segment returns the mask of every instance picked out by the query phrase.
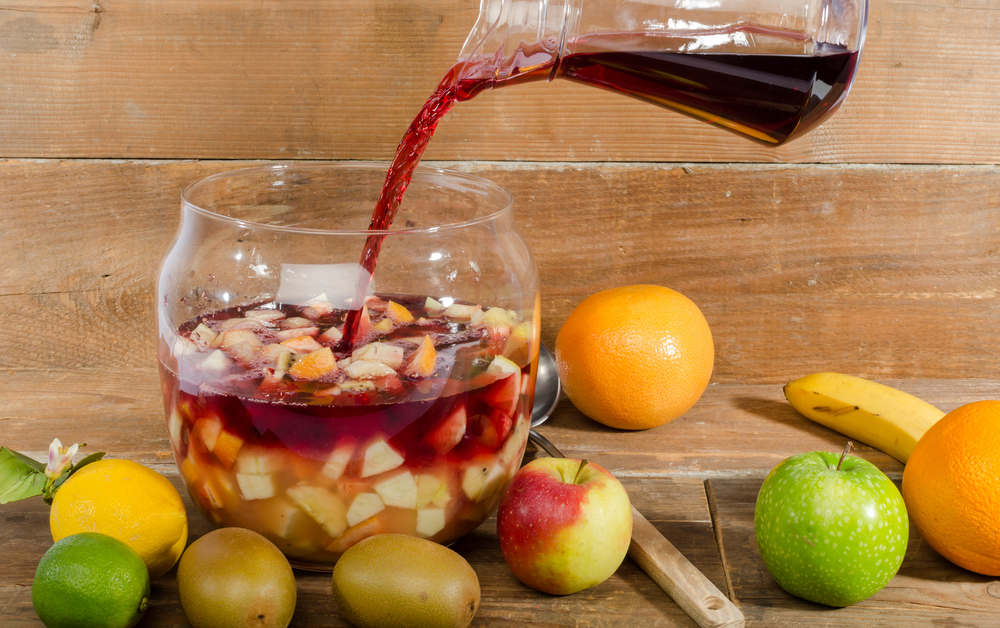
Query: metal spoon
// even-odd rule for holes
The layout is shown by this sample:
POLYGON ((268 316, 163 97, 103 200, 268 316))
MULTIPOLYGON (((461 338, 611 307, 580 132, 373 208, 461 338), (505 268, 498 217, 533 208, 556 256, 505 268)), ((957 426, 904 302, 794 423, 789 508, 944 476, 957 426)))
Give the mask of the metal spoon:
MULTIPOLYGON (((742 628, 745 624, 743 614, 724 594, 675 548, 636 508, 632 506, 633 530, 628 555, 702 628, 742 628)), ((546 421, 558 405, 561 387, 554 356, 545 344, 541 344, 529 439, 552 457, 565 457, 555 446, 534 429, 546 421)))

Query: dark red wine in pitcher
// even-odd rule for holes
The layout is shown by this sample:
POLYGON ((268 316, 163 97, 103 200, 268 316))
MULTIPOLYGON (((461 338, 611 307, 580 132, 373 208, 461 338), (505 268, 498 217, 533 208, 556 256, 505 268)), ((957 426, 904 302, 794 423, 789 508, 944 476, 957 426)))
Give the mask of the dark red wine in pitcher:
MULTIPOLYGON (((658 52, 656 38, 634 33, 592 35, 574 42, 573 50, 586 50, 559 57, 544 48, 521 50, 502 72, 489 57, 462 60, 450 69, 407 130, 392 161, 369 227, 377 231, 389 228, 414 171, 439 121, 458 102, 467 100, 486 89, 511 84, 561 77, 624 94, 692 116, 764 144, 778 145, 806 132, 831 114, 843 101, 856 69, 858 52, 826 44, 817 45, 813 54, 750 54, 707 52, 658 52)), ((370 273, 359 278, 358 303, 362 302, 384 237, 373 234, 367 241, 360 265, 370 273)), ((341 351, 348 351, 354 341, 361 313, 354 309, 347 317, 341 351)))

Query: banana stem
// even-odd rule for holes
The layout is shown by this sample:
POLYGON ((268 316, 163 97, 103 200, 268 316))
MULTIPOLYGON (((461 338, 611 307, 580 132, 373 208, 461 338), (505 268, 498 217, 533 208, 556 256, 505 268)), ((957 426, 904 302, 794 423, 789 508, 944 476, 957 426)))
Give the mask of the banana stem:
POLYGON ((842 463, 844 459, 852 448, 854 442, 848 441, 842 454, 839 460, 837 465, 836 470, 840 470, 842 463))

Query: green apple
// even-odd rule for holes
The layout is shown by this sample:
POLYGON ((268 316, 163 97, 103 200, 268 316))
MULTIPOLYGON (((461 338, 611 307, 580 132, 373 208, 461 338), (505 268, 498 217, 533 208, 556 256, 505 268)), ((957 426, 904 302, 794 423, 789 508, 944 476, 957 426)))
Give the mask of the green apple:
POLYGON ((874 465, 857 457, 826 452, 809 452, 787 458, 768 474, 758 495, 754 517, 754 530, 761 557, 778 584, 788 592, 805 599, 835 607, 847 606, 868 598, 882 589, 896 574, 906 553, 909 524, 904 502, 897 487, 874 465))

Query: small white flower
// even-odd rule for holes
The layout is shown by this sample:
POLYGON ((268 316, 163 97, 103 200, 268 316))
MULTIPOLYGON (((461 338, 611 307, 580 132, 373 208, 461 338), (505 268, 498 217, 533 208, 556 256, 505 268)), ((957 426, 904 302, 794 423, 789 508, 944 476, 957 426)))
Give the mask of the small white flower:
POLYGON ((63 470, 77 452, 79 447, 79 444, 74 444, 68 448, 63 448, 61 441, 56 437, 49 446, 48 463, 46 467, 45 474, 48 479, 53 481, 59 478, 63 470))

